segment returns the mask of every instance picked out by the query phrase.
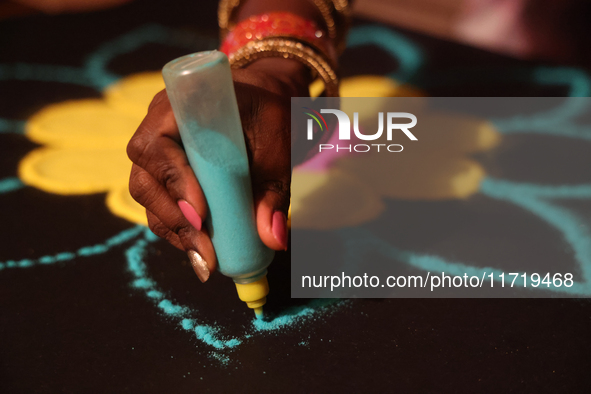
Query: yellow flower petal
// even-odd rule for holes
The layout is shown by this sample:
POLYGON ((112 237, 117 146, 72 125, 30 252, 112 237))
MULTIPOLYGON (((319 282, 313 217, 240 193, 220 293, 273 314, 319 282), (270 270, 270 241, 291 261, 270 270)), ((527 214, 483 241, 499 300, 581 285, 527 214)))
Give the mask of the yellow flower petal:
POLYGON ((492 123, 483 119, 461 114, 444 113, 434 112, 427 112, 416 116, 421 119, 413 129, 419 139, 421 151, 432 150, 453 155, 462 155, 482 151, 489 150, 497 146, 501 140, 501 134, 497 131, 492 123))
MULTIPOLYGON (((375 75, 362 75, 344 78, 341 82, 339 89, 339 93, 341 97, 420 97, 425 95, 422 91, 405 84, 401 84, 388 77, 375 75)), ((321 79, 317 79, 310 85, 309 89, 311 97, 318 97, 322 92, 324 88, 324 84, 321 79)))
POLYGON ((358 76, 354 76, 343 79, 340 88, 340 93, 341 97, 420 97, 426 95, 419 90, 398 82, 388 77, 373 75, 362 75, 358 76))
POLYGON ((160 72, 137 74, 119 81, 106 89, 104 99, 94 99, 70 101, 47 106, 30 118, 27 123, 26 134, 28 138, 45 146, 29 153, 19 164, 19 175, 25 183, 51 193, 64 194, 84 194, 108 192, 106 204, 113 213, 128 220, 142 224, 147 224, 144 208, 135 202, 128 193, 128 185, 131 163, 126 155, 126 147, 129 140, 141 122, 154 95, 165 87, 160 72))
POLYGON ((485 175, 483 168, 475 161, 461 157, 435 156, 424 157, 400 154, 398 157, 377 154, 363 158, 346 158, 339 162, 337 167, 349 174, 357 177, 367 184, 369 188, 379 195, 385 197, 402 199, 417 200, 459 199, 465 198, 477 192, 481 182, 485 175))
POLYGON ((376 218, 385 208, 379 196, 366 185, 356 178, 338 170, 332 170, 328 172, 321 172, 299 170, 294 172, 292 179, 291 214, 291 226, 295 228, 318 229, 329 229, 357 225, 376 218))
POLYGON ((160 72, 145 72, 130 76, 108 87, 105 92, 105 98, 106 102, 110 107, 115 108, 119 111, 127 113, 141 120, 146 115, 148 107, 153 98, 157 93, 165 88, 164 82, 160 72))
POLYGON ((58 194, 84 194, 104 192, 127 184, 131 167, 131 163, 122 149, 99 149, 85 148, 69 149, 39 148, 28 154, 19 164, 19 176, 25 184, 36 187, 45 191, 58 194))
POLYGON ((38 143, 55 147, 100 149, 105 148, 116 148, 125 149, 127 143, 141 122, 141 118, 131 116, 126 113, 110 107, 101 99, 70 101, 57 104, 49 105, 34 115, 27 121, 26 134, 29 139, 38 143))
POLYGON ((148 225, 145 208, 139 204, 132 198, 126 185, 112 190, 107 194, 106 204, 110 211, 116 215, 129 221, 140 224, 148 225))

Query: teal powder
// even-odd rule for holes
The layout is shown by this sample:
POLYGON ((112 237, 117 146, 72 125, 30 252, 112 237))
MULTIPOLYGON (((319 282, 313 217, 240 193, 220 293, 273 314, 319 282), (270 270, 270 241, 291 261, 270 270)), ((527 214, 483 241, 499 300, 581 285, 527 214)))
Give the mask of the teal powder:
POLYGON ((197 337, 199 339, 205 343, 212 346, 217 349, 221 349, 232 348, 237 346, 243 342, 238 339, 234 338, 226 341, 218 339, 216 335, 220 329, 215 328, 205 325, 198 325, 194 330, 197 337))
MULTIPOLYGON (((36 260, 27 259, 0 262, 0 269, 28 268, 40 265, 49 266, 58 262, 72 261, 77 258, 102 254, 139 236, 135 243, 126 250, 127 268, 132 278, 130 285, 142 292, 158 307, 166 309, 167 316, 177 319, 184 330, 194 333, 200 341, 220 351, 236 348, 245 338, 292 327, 343 303, 332 300, 317 300, 306 306, 292 309, 269 321, 253 320, 253 331, 247 332, 240 338, 224 339, 219 335, 223 327, 212 327, 197 323, 196 319, 187 319, 188 315, 197 315, 198 311, 178 305, 167 299, 147 273, 147 268, 143 260, 147 245, 159 239, 144 226, 136 226, 112 237, 102 244, 84 247, 75 252, 65 252, 41 257, 36 260)), ((591 295, 591 252, 589 227, 567 209, 557 205, 552 199, 589 199, 590 185, 556 186, 532 185, 488 178, 481 184, 481 192, 486 195, 521 207, 556 228, 573 251, 586 283, 575 283, 571 291, 591 295)), ((90 55, 84 66, 77 68, 28 64, 0 65, 0 79, 61 82, 101 89, 120 78, 105 67, 117 55, 129 52, 151 42, 174 42, 183 47, 194 47, 194 38, 157 26, 149 26, 131 32, 107 43, 90 55)), ((346 256, 353 259, 376 251, 421 269, 463 273, 468 269, 483 271, 474 266, 458 262, 451 262, 441 257, 400 250, 364 231, 343 230, 339 234, 345 240, 346 256)), ((425 61, 419 48, 412 41, 386 28, 375 26, 359 26, 350 30, 350 46, 377 45, 396 58, 400 66, 391 76, 403 81, 411 80, 425 61)), ((560 108, 553 115, 561 127, 552 127, 538 119, 497 119, 494 124, 504 133, 521 133, 538 128, 540 133, 586 140, 591 138, 588 128, 576 125, 567 117, 577 113, 576 102, 567 102, 564 108, 560 108)), ((570 87, 570 95, 584 97, 591 95, 591 81, 584 71, 563 67, 537 67, 532 70, 532 83, 570 87)), ((245 189, 249 187, 237 172, 221 166, 208 163, 205 158, 197 157, 211 175, 208 180, 218 185, 233 183, 245 189)), ((0 132, 23 132, 25 122, 0 118, 0 132)), ((18 178, 6 178, 0 181, 0 194, 20 189, 24 186, 18 178)), ((240 196, 234 201, 219 201, 221 209, 239 207, 240 196)), ((231 358, 216 351, 209 355, 223 364, 227 364, 231 358)), ((217 206, 217 196, 229 193, 221 186, 207 202, 217 206)), ((230 260, 227 268, 230 272, 238 265, 230 260)), ((514 70, 504 76, 509 80, 516 74, 514 70)), ((558 288, 554 291, 568 291, 568 288, 558 288)), ((306 340, 299 343, 305 347, 306 340)))
POLYGON ((18 266, 22 268, 30 267, 34 265, 34 263, 32 260, 26 259, 18 262, 18 266))
POLYGON ((388 75, 400 82, 409 82, 416 74, 424 63, 424 56, 420 48, 405 36, 385 27, 374 25, 365 25, 352 28, 348 34, 347 43, 348 48, 359 46, 371 45, 375 45, 384 50, 399 62, 398 70, 388 75))
POLYGON ((158 305, 158 307, 164 311, 166 313, 172 315, 179 315, 183 313, 185 309, 181 306, 174 304, 170 301, 166 299, 163 299, 158 305))
POLYGON ((24 187, 24 185, 20 179, 13 177, 9 178, 7 178, 0 180, 0 194, 9 192, 20 189, 20 188, 24 187))
POLYGON ((209 356, 214 359, 218 361, 221 364, 225 366, 229 365, 230 359, 227 355, 221 354, 217 352, 210 352, 209 356))
POLYGON ((194 328, 194 321, 191 319, 183 319, 181 322, 181 324, 182 328, 188 331, 193 330, 194 328))
POLYGON ((140 278, 142 279, 136 279, 132 284, 133 287, 147 289, 151 288, 154 286, 154 282, 152 280, 144 278, 140 278))
MULTIPOLYGON (((3 119, 0 118, 0 134, 4 133, 23 134, 26 122, 17 120, 3 119)), ((9 190, 3 191, 6 192, 16 190, 24 185, 22 183, 16 188, 10 188, 9 190)))
POLYGON ((137 226, 123 231, 107 240, 102 244, 81 248, 76 253, 68 252, 63 252, 53 255, 49 255, 43 256, 35 260, 29 259, 25 259, 18 261, 8 261, 4 263, 4 267, 9 268, 29 268, 38 265, 50 265, 59 262, 69 261, 73 260, 77 257, 85 257, 105 253, 112 248, 120 245, 136 237, 145 230, 145 226, 137 226))
POLYGON ((87 256, 101 254, 107 252, 110 248, 106 245, 95 245, 93 246, 83 247, 77 251, 77 254, 87 256))
MULTIPOLYGON (((591 296, 591 232, 588 225, 566 208, 559 206, 554 199, 591 199, 591 185, 564 185, 552 186, 531 184, 487 178, 481 183, 481 193, 489 197, 511 203, 533 214, 558 231, 572 250, 583 277, 584 282, 574 282, 573 287, 551 287, 543 289, 561 293, 591 296)), ((354 264, 366 255, 373 253, 378 253, 420 269, 432 272, 444 272, 450 275, 471 275, 480 276, 484 273, 494 273, 494 280, 498 281, 502 270, 491 267, 479 267, 475 265, 450 261, 440 256, 401 250, 382 240, 364 229, 343 229, 338 231, 345 248, 345 264, 354 264)), ((523 286, 523 278, 519 276, 515 281, 515 286, 523 286)), ((538 291, 533 288, 529 291, 538 291)))
POLYGON ((293 326, 298 323, 332 305, 333 305, 345 302, 337 299, 336 299, 319 299, 317 300, 313 300, 310 304, 302 306, 291 308, 287 310, 279 316, 269 321, 258 319, 253 319, 253 325, 256 331, 274 331, 289 326, 293 326))
POLYGON ((146 295, 151 298, 158 299, 160 299, 164 297, 164 294, 159 291, 155 290, 149 290, 146 295))

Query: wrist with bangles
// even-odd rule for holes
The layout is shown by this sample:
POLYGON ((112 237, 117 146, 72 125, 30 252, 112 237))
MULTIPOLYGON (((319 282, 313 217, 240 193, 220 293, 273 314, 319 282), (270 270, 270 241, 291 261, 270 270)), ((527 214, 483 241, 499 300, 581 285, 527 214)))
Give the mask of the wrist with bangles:
MULTIPOLYGON (((296 60, 311 70, 313 77, 320 77, 325 84, 325 96, 334 97, 338 96, 338 80, 336 72, 338 43, 335 39, 340 33, 344 39, 344 29, 338 30, 332 18, 332 34, 327 21, 328 32, 324 31, 313 21, 288 12, 272 12, 252 16, 235 24, 231 22, 232 11, 238 6, 240 0, 221 0, 219 10, 219 19, 223 40, 220 50, 228 55, 230 63, 233 68, 245 67, 260 59, 269 58, 282 58, 296 60)), ((347 2, 343 0, 335 0, 334 4, 348 11, 347 2)), ((315 5, 322 0, 314 0, 315 5)))

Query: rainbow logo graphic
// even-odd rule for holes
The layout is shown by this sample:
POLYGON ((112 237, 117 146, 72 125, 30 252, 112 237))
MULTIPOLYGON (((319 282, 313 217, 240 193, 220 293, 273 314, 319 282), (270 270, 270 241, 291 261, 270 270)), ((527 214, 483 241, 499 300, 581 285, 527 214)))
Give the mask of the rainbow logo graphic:
MULTIPOLYGON (((307 107, 301 107, 311 112, 303 112, 307 115, 314 119, 319 126, 322 132, 329 129, 325 120, 321 114, 315 110, 307 107), (322 123, 319 121, 322 120, 322 123)), ((312 141, 313 137, 313 124, 312 119, 308 119, 307 128, 307 139, 312 141)))

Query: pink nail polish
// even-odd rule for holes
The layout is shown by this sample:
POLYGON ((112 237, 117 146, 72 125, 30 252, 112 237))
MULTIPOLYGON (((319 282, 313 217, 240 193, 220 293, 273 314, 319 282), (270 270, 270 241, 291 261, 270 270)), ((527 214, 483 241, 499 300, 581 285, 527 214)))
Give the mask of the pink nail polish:
POLYGON ((182 212, 185 217, 189 222, 196 230, 200 231, 202 226, 202 220, 195 210, 187 201, 183 200, 179 200, 178 205, 182 212))
POLYGON ((280 211, 274 211, 272 219, 272 232, 274 237, 281 245, 284 250, 287 250, 288 246, 287 233, 287 221, 286 217, 284 213, 280 211))

